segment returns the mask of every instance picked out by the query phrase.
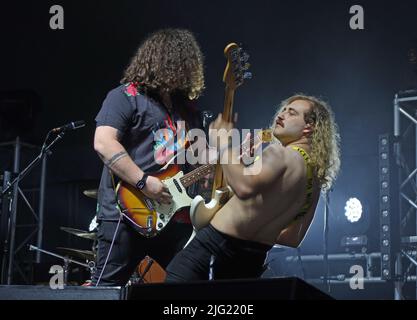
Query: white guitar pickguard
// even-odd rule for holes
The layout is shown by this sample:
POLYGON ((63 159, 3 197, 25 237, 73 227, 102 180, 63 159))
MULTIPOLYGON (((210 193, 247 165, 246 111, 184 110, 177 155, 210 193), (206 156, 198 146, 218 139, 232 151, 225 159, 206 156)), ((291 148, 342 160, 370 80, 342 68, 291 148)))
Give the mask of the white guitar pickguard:
POLYGON ((169 191, 172 196, 172 200, 171 204, 162 204, 155 202, 155 209, 158 213, 157 222, 156 226, 158 231, 164 228, 165 226, 170 220, 175 213, 182 208, 187 207, 191 205, 192 199, 188 195, 185 188, 183 186, 180 181, 180 178, 184 176, 183 172, 181 171, 174 176, 162 181, 168 187, 169 191))

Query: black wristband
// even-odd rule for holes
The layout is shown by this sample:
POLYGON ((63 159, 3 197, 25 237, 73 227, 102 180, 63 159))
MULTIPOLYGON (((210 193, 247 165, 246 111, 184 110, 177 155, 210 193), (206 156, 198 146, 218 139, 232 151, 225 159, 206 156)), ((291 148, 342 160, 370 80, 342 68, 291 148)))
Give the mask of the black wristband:
POLYGON ((143 177, 136 183, 136 187, 138 190, 142 190, 146 185, 146 181, 148 177, 148 174, 144 173, 143 177))

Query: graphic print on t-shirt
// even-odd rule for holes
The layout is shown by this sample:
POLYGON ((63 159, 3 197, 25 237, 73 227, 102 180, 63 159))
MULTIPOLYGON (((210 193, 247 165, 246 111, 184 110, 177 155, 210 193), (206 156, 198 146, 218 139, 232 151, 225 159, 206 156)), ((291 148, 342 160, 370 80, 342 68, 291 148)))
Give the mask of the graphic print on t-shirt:
POLYGON ((171 117, 168 115, 166 120, 164 120, 164 127, 157 130, 153 132, 155 144, 154 145, 154 156, 155 160, 158 164, 163 165, 170 161, 170 159, 176 155, 179 152, 185 148, 187 142, 185 122, 183 121, 176 121, 176 127, 174 124, 171 117))
MULTIPOLYGON (((155 128, 152 132, 154 136, 154 143, 153 147, 154 153, 154 161, 160 165, 163 165, 169 162, 177 153, 185 148, 187 141, 187 134, 185 122, 180 119, 177 114, 173 114, 172 117, 167 112, 166 118, 160 123, 155 124, 155 128)), ((130 97, 135 96, 139 94, 137 83, 130 83, 125 85, 125 94, 130 97)))

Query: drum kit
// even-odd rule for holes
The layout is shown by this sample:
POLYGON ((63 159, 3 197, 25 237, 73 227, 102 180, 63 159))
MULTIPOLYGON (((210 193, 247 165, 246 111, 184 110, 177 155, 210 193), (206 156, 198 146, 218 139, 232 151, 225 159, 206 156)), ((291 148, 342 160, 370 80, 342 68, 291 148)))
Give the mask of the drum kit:
MULTIPOLYGON (((74 236, 92 241, 93 241, 92 250, 85 250, 63 247, 57 247, 57 250, 63 255, 59 255, 30 245, 28 249, 32 251, 34 250, 62 259, 64 262, 64 283, 67 283, 68 270, 69 264, 76 264, 88 268, 92 277, 97 269, 95 265, 97 250, 97 237, 96 228, 97 226, 96 217, 95 215, 90 224, 89 231, 82 230, 68 227, 60 227, 61 230, 74 236), (74 259, 81 259, 83 262, 74 259)), ((139 264, 133 274, 128 284, 130 285, 148 283, 157 283, 165 281, 165 271, 157 262, 148 256, 146 256, 139 264)), ((97 199, 97 189, 93 189, 89 190, 84 190, 83 194, 90 198, 97 199)))

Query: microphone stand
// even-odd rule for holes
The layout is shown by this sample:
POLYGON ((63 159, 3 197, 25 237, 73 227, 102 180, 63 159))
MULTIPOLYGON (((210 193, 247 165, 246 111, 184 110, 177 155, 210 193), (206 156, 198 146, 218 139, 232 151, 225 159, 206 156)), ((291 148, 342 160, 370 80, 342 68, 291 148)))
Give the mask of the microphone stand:
POLYGON ((324 284, 327 288, 327 290, 330 294, 330 285, 329 272, 328 251, 328 237, 329 225, 328 221, 329 211, 329 193, 332 190, 328 190, 324 195, 325 202, 324 213, 324 226, 323 241, 324 245, 323 250, 323 255, 325 270, 325 274, 323 278, 324 284))
MULTIPOLYGON (((4 244, 3 257, 2 265, 0 266, 1 270, 0 281, 2 284, 5 280, 7 276, 7 283, 10 284, 11 279, 11 275, 14 247, 14 227, 15 229, 14 222, 16 218, 15 216, 10 216, 4 209, 4 205, 2 205, 3 209, 1 213, 2 215, 7 216, 10 221, 4 230, 5 234, 3 238, 6 239, 4 244), (9 244, 9 237, 11 238, 9 244), (5 256, 8 255, 8 258, 5 256)), ((57 143, 64 135, 65 129, 61 132, 48 144, 48 140, 53 130, 50 130, 47 135, 45 139, 40 152, 38 156, 22 171, 10 182, 5 183, 4 189, 0 192, 0 199, 2 200, 7 197, 11 197, 12 192, 12 188, 15 189, 19 182, 42 160, 45 155, 49 155, 51 147, 57 143)))
POLYGON ((21 180, 34 168, 36 164, 40 162, 45 155, 48 154, 48 156, 50 151, 49 151, 52 146, 56 144, 56 142, 63 138, 65 131, 61 131, 55 138, 54 140, 47 145, 47 141, 52 131, 49 131, 42 146, 40 154, 22 171, 10 182, 9 181, 7 187, 2 190, 2 196, 6 194, 13 186, 15 184, 21 180))
POLYGON ((84 267, 88 269, 89 269, 91 276, 94 274, 95 270, 95 262, 93 261, 88 261, 88 264, 80 262, 76 260, 72 259, 67 256, 62 256, 49 251, 44 250, 32 245, 29 245, 29 251, 38 251, 42 253, 50 255, 63 260, 64 262, 63 270, 64 276, 64 285, 67 285, 69 266, 70 263, 76 264, 84 267))

